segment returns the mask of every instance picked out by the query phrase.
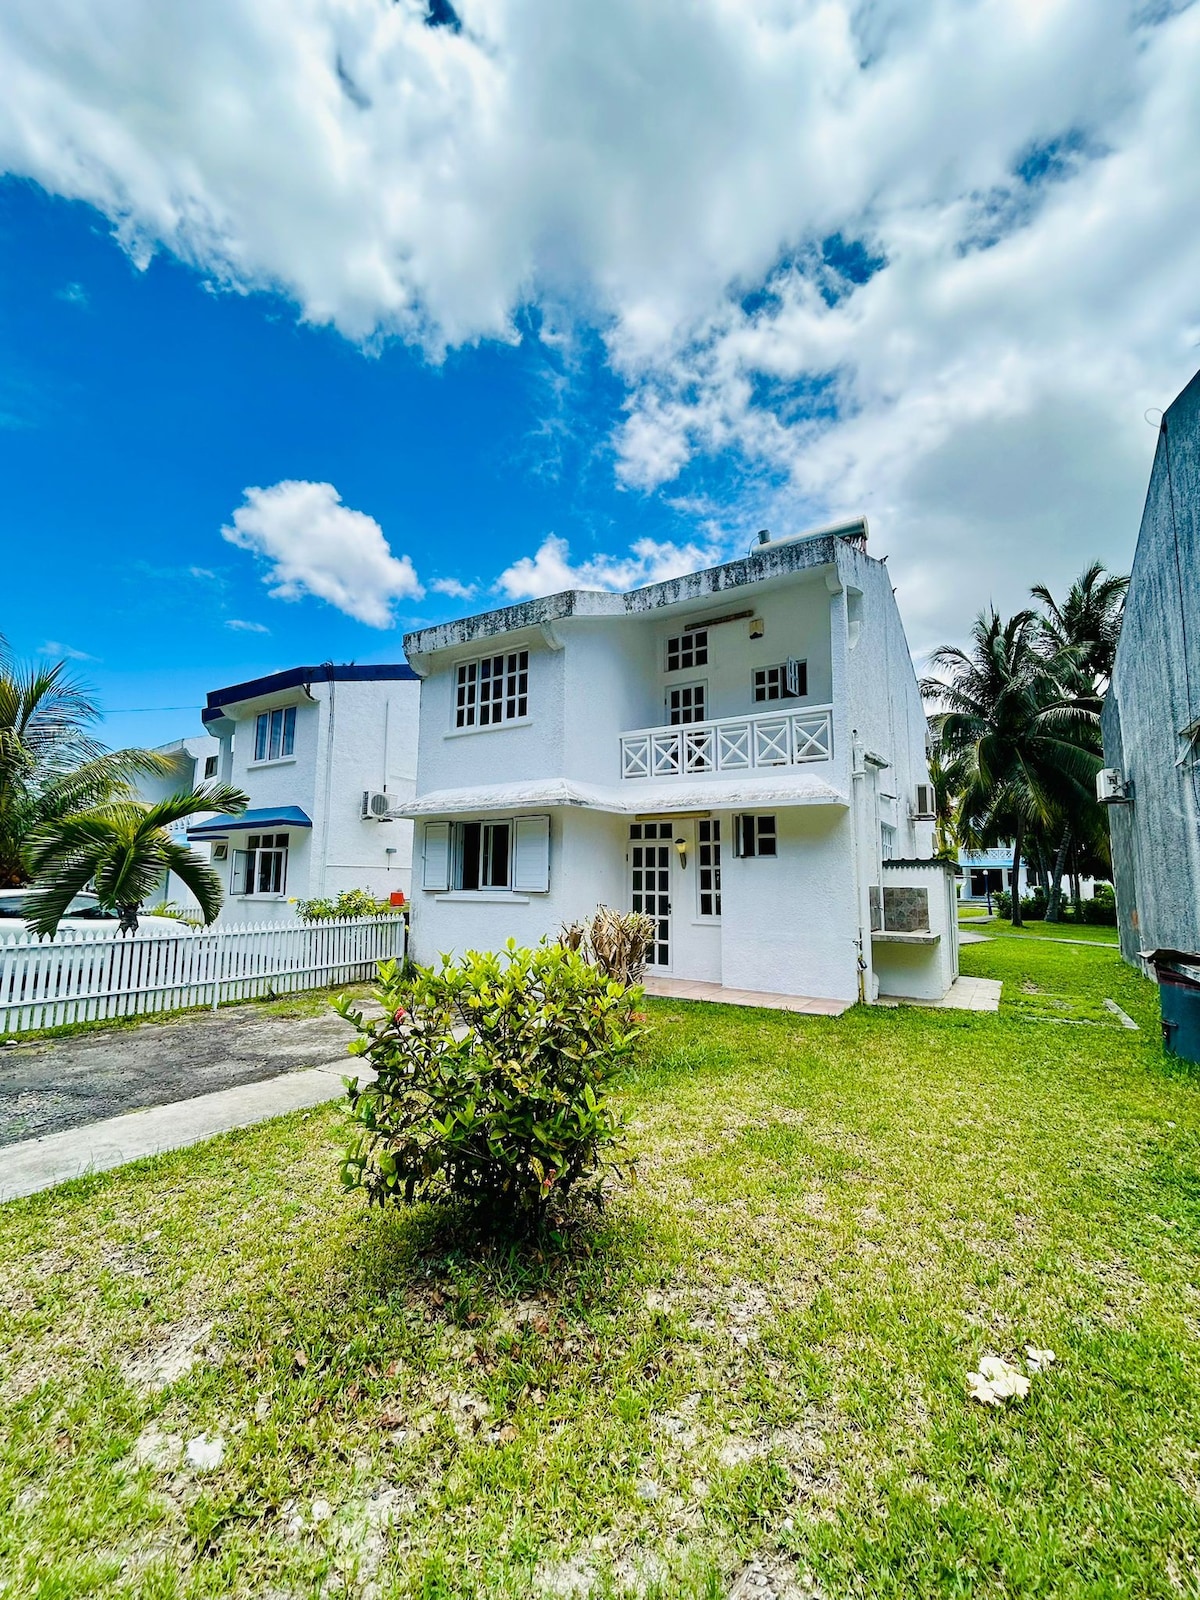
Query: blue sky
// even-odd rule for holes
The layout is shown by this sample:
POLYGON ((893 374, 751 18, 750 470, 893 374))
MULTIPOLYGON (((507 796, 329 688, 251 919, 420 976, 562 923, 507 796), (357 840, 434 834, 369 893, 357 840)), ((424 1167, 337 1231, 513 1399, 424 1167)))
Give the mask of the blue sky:
POLYGON ((305 660, 398 658, 406 626, 573 585, 627 588, 742 552, 759 526, 784 533, 865 511, 874 553, 886 556, 915 654, 962 636, 979 608, 1020 606, 1034 581, 1061 590, 1093 558, 1128 568, 1154 446, 1153 417, 1200 367, 1200 5, 1181 0, 741 0, 456 0, 457 27, 430 27, 428 0, 227 0, 164 10, 157 0, 9 0, 0 15, 0 526, 10 581, 0 601, 0 628, 24 654, 65 646, 102 695, 113 743, 161 741, 196 727, 189 711, 211 687, 305 660))
POLYGON ((30 183, 10 180, 0 186, 0 464, 4 484, 9 593, 0 625, 17 652, 32 657, 51 643, 78 654, 77 671, 96 687, 108 714, 105 737, 114 743, 158 742, 192 731, 206 690, 302 661, 402 659, 401 634, 409 626, 506 601, 488 588, 503 569, 556 532, 581 556, 640 537, 687 538, 697 521, 654 496, 618 487, 607 437, 619 415, 622 391, 586 349, 575 357, 568 393, 561 393, 563 359, 534 338, 515 346, 491 342, 452 353, 437 366, 395 340, 374 355, 330 329, 303 326, 294 307, 270 294, 211 290, 196 272, 161 254, 139 272, 92 207, 51 197, 30 183), (221 537, 246 489, 286 480, 326 482, 381 525, 393 548, 410 554, 422 579, 450 578, 479 586, 474 600, 432 593, 394 605, 394 628, 369 627, 317 598, 273 600, 262 580, 266 565, 221 537))

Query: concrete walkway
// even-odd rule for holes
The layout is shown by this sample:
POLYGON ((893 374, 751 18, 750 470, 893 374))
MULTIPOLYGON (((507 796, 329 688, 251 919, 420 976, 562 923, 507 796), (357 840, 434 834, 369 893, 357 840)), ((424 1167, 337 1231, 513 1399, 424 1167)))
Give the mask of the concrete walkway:
POLYGON ((666 977, 647 976, 643 981, 644 992, 648 996, 709 1002, 787 1011, 810 1015, 837 1016, 849 1009, 851 1002, 731 988, 715 983, 666 977))
POLYGON ((165 1105, 129 1113, 0 1149, 0 1202, 26 1196, 89 1173, 109 1170, 141 1158, 193 1145, 222 1132, 251 1125, 291 1111, 312 1107, 338 1098, 345 1093, 343 1077, 355 1075, 355 1067, 346 1063, 284 1073, 275 1077, 165 1105))

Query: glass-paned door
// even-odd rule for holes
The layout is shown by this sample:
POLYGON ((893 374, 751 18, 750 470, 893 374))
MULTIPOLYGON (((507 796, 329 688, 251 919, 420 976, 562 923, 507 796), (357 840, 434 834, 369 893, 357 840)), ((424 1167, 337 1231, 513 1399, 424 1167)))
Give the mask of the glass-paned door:
POLYGON ((655 935, 647 950, 647 968, 660 971, 669 971, 671 962, 670 901, 670 881, 673 826, 670 822, 633 823, 630 829, 631 908, 635 912, 642 912, 651 917, 655 925, 655 935))

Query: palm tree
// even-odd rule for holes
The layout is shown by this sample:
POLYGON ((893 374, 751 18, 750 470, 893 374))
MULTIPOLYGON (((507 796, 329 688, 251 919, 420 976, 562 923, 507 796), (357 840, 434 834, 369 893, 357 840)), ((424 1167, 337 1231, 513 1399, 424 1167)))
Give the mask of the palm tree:
MULTIPOLYGON (((1044 616, 1039 620, 1040 646, 1078 704, 1099 713, 1111 674, 1122 622, 1129 577, 1108 573, 1100 562, 1093 562, 1072 585, 1060 606, 1046 586, 1036 584, 1030 592, 1043 606, 1044 616)), ((1056 833, 1046 920, 1060 921, 1062 904, 1062 880, 1072 846, 1084 838, 1104 851, 1107 831, 1094 796, 1089 796, 1078 810, 1067 814, 1056 833)), ((1094 731, 1093 747, 1100 754, 1099 726, 1094 731)))
POLYGON ((53 820, 38 831, 27 850, 34 886, 26 901, 28 927, 38 934, 54 934, 73 897, 91 883, 102 907, 119 912, 121 932, 136 933, 140 908, 157 890, 165 872, 173 872, 196 897, 207 925, 217 917, 223 900, 220 879, 210 864, 171 838, 165 829, 201 811, 235 814, 247 808, 246 793, 220 784, 174 795, 154 805, 123 797, 53 820))
POLYGON ((927 766, 934 795, 934 854, 939 859, 956 862, 958 853, 957 822, 958 801, 966 777, 966 764, 963 756, 954 754, 944 742, 941 735, 940 718, 934 717, 933 722, 934 737, 928 756, 927 766))
POLYGON ((1027 609, 1003 622, 994 610, 975 618, 969 650, 945 645, 932 654, 931 665, 949 676, 924 679, 921 692, 940 705, 939 729, 943 749, 963 764, 958 812, 960 834, 968 844, 992 844, 1012 838, 1012 920, 1022 926, 1018 876, 1026 834, 1032 829, 1049 826, 1069 804, 1077 804, 1090 793, 1099 761, 1088 745, 1088 732, 1099 714, 1079 706, 1065 690, 1050 661, 1037 648, 1039 618, 1027 609))
POLYGON ((19 663, 0 635, 0 887, 21 887, 28 879, 24 846, 38 829, 59 818, 129 793, 129 780, 146 773, 165 774, 171 770, 169 760, 153 752, 141 750, 108 751, 88 730, 101 714, 84 683, 68 674, 65 661, 51 665, 19 663))

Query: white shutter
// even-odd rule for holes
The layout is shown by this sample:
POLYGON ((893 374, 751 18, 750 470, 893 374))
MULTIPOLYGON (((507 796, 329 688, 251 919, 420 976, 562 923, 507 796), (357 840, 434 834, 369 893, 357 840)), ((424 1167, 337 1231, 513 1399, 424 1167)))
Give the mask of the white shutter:
POLYGON ((514 819, 515 837, 513 856, 512 886, 513 892, 544 893, 549 891, 549 856, 550 816, 533 816, 514 819))
POLYGON ((450 884, 450 824, 446 822, 425 823, 422 886, 425 890, 448 891, 450 884))

